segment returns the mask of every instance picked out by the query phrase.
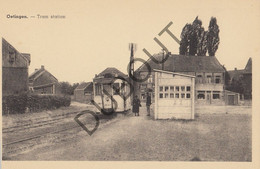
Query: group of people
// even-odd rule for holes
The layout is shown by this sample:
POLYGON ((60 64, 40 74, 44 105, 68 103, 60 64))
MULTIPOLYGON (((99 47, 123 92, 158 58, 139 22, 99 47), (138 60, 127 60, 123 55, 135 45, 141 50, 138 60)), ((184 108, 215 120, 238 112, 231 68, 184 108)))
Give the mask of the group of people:
MULTIPOLYGON (((133 100, 133 105, 132 112, 136 115, 134 116, 139 116, 139 107, 141 107, 140 99, 139 99, 137 95, 136 95, 133 100)), ((150 116, 150 112, 151 98, 150 93, 147 93, 146 96, 146 104, 147 112, 147 116, 150 116)))

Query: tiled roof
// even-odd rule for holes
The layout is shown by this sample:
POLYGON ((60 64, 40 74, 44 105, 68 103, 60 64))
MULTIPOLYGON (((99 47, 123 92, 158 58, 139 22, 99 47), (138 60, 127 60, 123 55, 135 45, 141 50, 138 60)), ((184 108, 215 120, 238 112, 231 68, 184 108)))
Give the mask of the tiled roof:
POLYGON ((50 74, 53 78, 57 80, 58 79, 54 76, 43 67, 45 66, 40 67, 42 68, 36 70, 30 75, 29 76, 29 81, 33 81, 39 77, 44 73, 46 73, 50 74))
MULTIPOLYGON (((219 62, 216 57, 212 56, 190 56, 178 55, 171 54, 168 58, 164 63, 164 68, 163 70, 167 71, 176 72, 223 72, 225 71, 223 67, 219 62)), ((163 64, 158 64, 149 58, 146 62, 150 65, 151 69, 157 69, 162 70, 162 65, 163 64)), ((147 71, 147 68, 144 64, 135 71, 147 71)), ((153 56, 158 60, 161 61, 163 56, 162 54, 157 54, 153 56)))
POLYGON ((83 90, 90 85, 92 85, 92 82, 81 82, 83 83, 79 84, 75 90, 83 90))
POLYGON ((117 69, 113 67, 108 67, 110 68, 106 68, 105 70, 98 74, 98 76, 104 76, 105 74, 109 74, 116 75, 117 74, 119 76, 123 76, 124 77, 128 75, 126 75, 117 69))
POLYGON ((30 75, 29 76, 29 80, 33 80, 39 75, 46 70, 43 69, 39 69, 35 71, 30 75))

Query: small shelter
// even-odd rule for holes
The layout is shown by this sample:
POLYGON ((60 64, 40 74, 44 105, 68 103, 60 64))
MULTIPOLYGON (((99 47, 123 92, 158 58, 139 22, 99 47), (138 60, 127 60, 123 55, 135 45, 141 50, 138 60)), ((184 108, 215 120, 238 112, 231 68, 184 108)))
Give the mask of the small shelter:
POLYGON ((195 105, 195 76, 160 70, 154 69, 155 73, 155 97, 154 108, 152 112, 152 116, 156 119, 194 119, 195 105))

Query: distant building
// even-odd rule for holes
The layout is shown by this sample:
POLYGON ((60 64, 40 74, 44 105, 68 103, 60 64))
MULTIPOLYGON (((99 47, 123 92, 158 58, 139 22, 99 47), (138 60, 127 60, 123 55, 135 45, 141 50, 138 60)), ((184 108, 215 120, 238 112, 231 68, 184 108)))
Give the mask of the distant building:
POLYGON ((231 88, 230 90, 238 90, 236 89, 232 89, 232 86, 229 85, 232 85, 232 82, 241 82, 242 94, 243 94, 245 99, 252 99, 252 58, 249 58, 247 63, 244 69, 236 69, 228 71, 230 78, 229 84, 228 84, 231 88))
POLYGON ((39 94, 61 94, 61 91, 59 83, 56 77, 55 77, 43 67, 42 65, 40 69, 35 69, 35 70, 29 77, 29 88, 32 93, 39 94))
POLYGON ((93 83, 91 82, 84 82, 80 84, 79 84, 75 90, 74 91, 74 99, 79 102, 84 103, 89 103, 93 97, 93 83))
MULTIPOLYGON (((163 63, 159 64, 150 59, 147 60, 146 63, 139 67, 135 72, 135 76, 139 79, 143 79, 147 76, 148 72, 148 67, 145 65, 149 65, 151 68, 151 74, 146 81, 142 82, 135 82, 135 95, 138 95, 143 102, 146 98, 145 92, 152 92, 152 101, 156 97, 154 96, 160 93, 155 93, 154 74, 154 69, 184 74, 195 76, 195 104, 210 104, 221 105, 225 104, 225 94, 224 90, 225 82, 225 71, 223 67, 219 62, 216 57, 212 56, 189 56, 177 55, 169 54, 167 60, 163 63)), ((168 86, 168 88, 173 88, 175 95, 172 95, 172 97, 180 99, 186 99, 185 92, 185 85, 181 84, 181 85, 172 86, 168 86), (180 97, 183 94, 184 98, 180 97)), ((161 53, 154 55, 155 59, 159 61, 167 56, 161 53)), ((161 97, 168 97, 172 93, 168 93, 161 97)))
POLYGON ((2 92, 3 96, 8 95, 10 95, 24 93, 28 91, 28 68, 30 64, 30 54, 26 53, 21 53, 18 51, 9 43, 3 38, 2 39, 2 92))

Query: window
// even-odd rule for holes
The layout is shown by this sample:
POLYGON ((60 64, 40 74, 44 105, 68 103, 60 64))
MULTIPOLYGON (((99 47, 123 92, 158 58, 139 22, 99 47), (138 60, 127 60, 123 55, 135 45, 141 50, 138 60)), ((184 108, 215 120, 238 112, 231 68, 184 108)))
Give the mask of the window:
POLYGON ((160 86, 159 89, 159 98, 174 99, 172 98, 179 99, 190 99, 191 97, 191 92, 190 94, 191 90, 190 92, 191 88, 191 86, 160 86), (181 93, 178 92, 182 91, 181 92, 181 93))
POLYGON ((96 96, 101 95, 101 85, 97 84, 95 84, 95 94, 96 96))
POLYGON ((170 93, 170 98, 174 98, 174 93, 170 93))
POLYGON ((165 86, 165 92, 168 92, 169 87, 167 86, 165 86))
POLYGON ((220 91, 213 91, 213 99, 220 99, 220 91))
POLYGON ((181 93, 181 98, 185 98, 185 93, 181 93))
POLYGON ((176 88, 176 91, 179 91, 179 86, 176 86, 175 90, 176 88))
POLYGON ((181 91, 185 91, 185 86, 181 86, 181 91))
POLYGON ((175 96, 175 98, 179 98, 179 93, 176 93, 175 96))
POLYGON ((163 94, 161 92, 159 95, 159 98, 163 98, 163 94))
POLYGON ((169 94, 167 93, 165 93, 165 98, 168 98, 169 96, 169 94))
POLYGON ((221 82, 220 76, 215 76, 215 83, 217 83, 217 84, 221 82))
POLYGON ((113 95, 119 95, 120 94, 120 90, 119 83, 113 83, 113 95))
POLYGON ((205 99, 205 91, 198 91, 198 93, 197 98, 200 99, 205 99))
POLYGON ((207 83, 211 83, 211 77, 212 79, 211 75, 207 75, 207 83))
POLYGON ((186 93, 186 98, 190 98, 190 93, 186 93))
POLYGON ((112 95, 112 88, 110 84, 103 84, 103 91, 104 95, 108 95, 106 94, 112 95))
POLYGON ((159 91, 162 92, 163 92, 163 86, 160 86, 159 91))
POLYGON ((202 83, 203 80, 202 75, 197 75, 197 83, 202 83))
POLYGON ((170 92, 174 92, 174 86, 170 86, 170 92))
POLYGON ((186 86, 186 91, 190 91, 190 86, 186 86))

